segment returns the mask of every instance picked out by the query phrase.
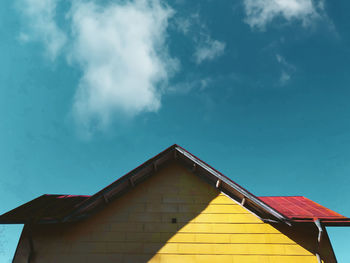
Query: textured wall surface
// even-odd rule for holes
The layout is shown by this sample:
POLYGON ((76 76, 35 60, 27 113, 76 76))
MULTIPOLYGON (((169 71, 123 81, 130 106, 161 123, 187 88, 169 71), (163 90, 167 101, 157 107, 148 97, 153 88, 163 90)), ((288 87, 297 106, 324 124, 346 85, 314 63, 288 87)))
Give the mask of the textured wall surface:
POLYGON ((263 222, 231 199, 222 194, 186 169, 176 164, 172 164, 161 170, 141 184, 137 186, 120 198, 110 203, 103 210, 87 220, 78 223, 57 225, 39 225, 25 228, 23 232, 14 262, 18 263, 27 262, 29 248, 28 241, 28 232, 32 232, 34 252, 31 262, 100 262, 205 262, 240 262, 275 263, 317 262, 316 256, 310 251, 299 245, 276 228, 263 222))

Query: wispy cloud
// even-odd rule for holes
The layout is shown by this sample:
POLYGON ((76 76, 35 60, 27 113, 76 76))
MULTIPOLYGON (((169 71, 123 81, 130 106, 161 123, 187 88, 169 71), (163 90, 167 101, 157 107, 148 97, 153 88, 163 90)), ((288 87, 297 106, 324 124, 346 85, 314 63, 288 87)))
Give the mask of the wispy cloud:
POLYGON ((198 76, 196 76, 190 75, 188 79, 185 81, 177 83, 174 85, 169 87, 169 93, 180 94, 187 94, 192 91, 194 90, 198 91, 202 91, 206 90, 213 80, 211 78, 205 77, 207 78, 202 78, 198 76))
POLYGON ((177 17, 175 20, 175 24, 178 30, 191 38, 195 49, 193 55, 194 60, 198 65, 205 61, 209 61, 214 59, 224 54, 226 44, 223 42, 212 38, 212 37, 205 23, 202 22, 199 13, 195 13, 187 17, 177 17))
POLYGON ((277 62, 281 65, 281 74, 279 80, 280 85, 286 85, 290 80, 292 75, 296 70, 295 66, 287 62, 285 58, 279 54, 276 54, 276 58, 277 62))
POLYGON ((223 54, 225 49, 225 43, 220 41, 211 39, 209 36, 206 36, 206 39, 201 41, 198 45, 196 50, 195 51, 194 55, 196 63, 199 64, 206 60, 212 60, 217 57, 223 54))
POLYGON ((245 22, 249 24, 251 28, 256 28, 261 30, 265 29, 266 25, 276 18, 279 17, 284 19, 289 22, 296 20, 301 22, 303 26, 307 26, 311 24, 315 19, 321 18, 324 11, 324 4, 322 0, 318 1, 308 0, 244 0, 244 6, 246 15, 245 22))
POLYGON ((21 34, 21 39, 27 40, 35 36, 36 40, 41 40, 54 58, 66 42, 65 55, 70 64, 77 66, 81 69, 82 75, 76 92, 72 111, 75 119, 87 132, 106 128, 114 118, 123 117, 131 117, 144 112, 154 112, 160 108, 165 85, 169 77, 175 70, 177 65, 176 60, 171 58, 168 53, 166 44, 168 21, 173 14, 172 9, 164 5, 159 0, 140 0, 118 1, 103 5, 94 0, 86 1, 77 0, 73 1, 69 12, 66 16, 66 21, 69 25, 70 31, 63 33, 55 23, 56 0, 18 0, 24 3, 21 9, 31 26, 31 30, 28 35, 21 34))
POLYGON ((174 20, 174 24, 180 32, 181 31, 184 35, 188 34, 190 29, 192 25, 191 20, 188 18, 179 17, 174 20))
POLYGON ((55 21, 57 0, 18 0, 17 4, 18 8, 26 21, 24 30, 27 31, 19 33, 19 40, 24 42, 33 41, 39 41, 44 43, 46 49, 46 53, 50 59, 54 60, 61 51, 67 40, 65 33, 58 27, 55 21))

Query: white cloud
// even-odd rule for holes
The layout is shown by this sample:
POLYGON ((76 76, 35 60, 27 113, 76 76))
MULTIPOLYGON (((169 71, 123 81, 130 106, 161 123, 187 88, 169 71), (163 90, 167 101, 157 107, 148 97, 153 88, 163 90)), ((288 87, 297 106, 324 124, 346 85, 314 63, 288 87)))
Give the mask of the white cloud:
POLYGON ((187 94, 190 92, 194 90, 199 91, 203 91, 208 88, 208 87, 211 83, 213 80, 210 78, 201 78, 197 76, 191 76, 190 78, 185 81, 177 83, 174 85, 169 87, 169 93, 180 94, 187 94))
POLYGON ((62 31, 57 25, 55 21, 56 10, 57 0, 18 0, 17 4, 18 8, 23 15, 26 21, 25 25, 28 32, 21 32, 18 39, 24 42, 33 41, 39 41, 44 43, 48 57, 49 56, 53 61, 60 52, 66 42, 66 35, 62 31))
POLYGON ((202 22, 199 13, 194 13, 190 15, 185 17, 178 17, 174 20, 175 24, 177 30, 181 32, 192 40, 194 48, 193 58, 196 63, 199 64, 205 61, 209 61, 214 59, 220 56, 224 53, 226 44, 223 42, 212 38, 206 24, 202 22))
POLYGON ((244 0, 244 6, 246 15, 245 22, 249 24, 253 28, 264 29, 267 24, 271 22, 274 18, 279 17, 283 18, 289 22, 293 20, 297 20, 301 21, 303 26, 309 25, 315 19, 320 17, 319 11, 323 11, 323 1, 319 1, 316 5, 313 0, 244 0))
POLYGON ((287 72, 283 70, 280 77, 280 82, 283 86, 284 85, 290 80, 291 76, 291 75, 287 73, 287 72))
POLYGON ((276 54, 276 58, 277 62, 281 65, 281 74, 279 80, 280 84, 283 85, 287 84, 290 80, 292 76, 292 75, 296 70, 295 66, 287 62, 285 58, 279 54, 276 54))
POLYGON ((208 35, 205 40, 199 43, 195 52, 194 55, 196 63, 199 64, 206 60, 212 60, 217 57, 223 54, 225 49, 225 43, 221 42, 217 40, 212 40, 208 35))
POLYGON ((283 58, 280 54, 276 54, 276 58, 277 62, 283 64, 287 64, 287 63, 284 57, 283 58))
POLYGON ((180 31, 184 34, 187 35, 192 25, 190 19, 188 18, 184 18, 180 17, 176 19, 175 20, 175 25, 179 31, 180 31))
POLYGON ((19 39, 24 42, 33 39, 42 41, 53 58, 60 52, 65 43, 64 53, 69 63, 80 68, 82 73, 74 99, 72 112, 75 120, 85 129, 83 133, 96 129, 104 129, 116 118, 132 117, 142 112, 155 112, 160 108, 162 96, 169 76, 176 70, 177 62, 168 55, 166 42, 168 22, 173 13, 172 9, 164 5, 158 0, 138 0, 114 1, 104 5, 94 0, 74 0, 65 21, 70 29, 70 32, 63 33, 58 27, 55 21, 56 0, 20 0, 21 11, 30 25, 30 32, 20 34, 19 39))
POLYGON ((138 0, 127 2, 123 4, 119 3, 110 4, 106 7, 99 6, 91 2, 77 2, 72 9, 73 46, 71 54, 72 60, 77 62, 83 70, 83 76, 80 82, 73 106, 75 117, 86 126, 97 121, 99 126, 103 128, 109 123, 114 114, 132 116, 144 111, 157 111, 161 104, 161 98, 162 92, 158 84, 166 82, 172 69, 173 61, 168 57, 165 42, 167 22, 172 13, 170 9, 161 5, 158 1, 151 1, 138 0))

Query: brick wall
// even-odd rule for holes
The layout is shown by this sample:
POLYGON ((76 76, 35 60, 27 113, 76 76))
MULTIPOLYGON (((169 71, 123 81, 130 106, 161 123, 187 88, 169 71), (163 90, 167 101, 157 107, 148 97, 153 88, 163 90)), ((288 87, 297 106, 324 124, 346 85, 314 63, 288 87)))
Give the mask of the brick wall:
MULTIPOLYGON (((126 194, 108 205, 100 212, 87 220, 78 223, 59 225, 39 225, 31 228, 35 253, 32 262, 85 262, 89 263, 146 262, 223 262, 292 263, 317 263, 315 255, 272 226, 264 223, 254 215, 181 166, 173 164, 161 170, 126 194)), ((28 226, 23 232, 14 262, 18 263, 27 262, 28 250, 28 226)))

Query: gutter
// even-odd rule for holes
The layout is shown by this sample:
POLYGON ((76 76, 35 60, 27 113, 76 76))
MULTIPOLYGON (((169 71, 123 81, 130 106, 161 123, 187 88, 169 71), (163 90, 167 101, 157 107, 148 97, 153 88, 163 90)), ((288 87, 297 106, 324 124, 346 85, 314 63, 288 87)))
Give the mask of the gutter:
POLYGON ((314 219, 314 222, 316 226, 318 229, 317 245, 316 252, 317 250, 316 255, 318 263, 322 263, 322 261, 321 257, 319 253, 321 249, 320 247, 320 243, 322 239, 323 229, 320 221, 318 218, 314 219))

